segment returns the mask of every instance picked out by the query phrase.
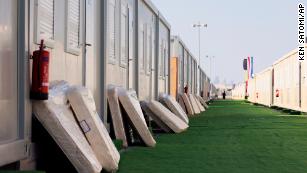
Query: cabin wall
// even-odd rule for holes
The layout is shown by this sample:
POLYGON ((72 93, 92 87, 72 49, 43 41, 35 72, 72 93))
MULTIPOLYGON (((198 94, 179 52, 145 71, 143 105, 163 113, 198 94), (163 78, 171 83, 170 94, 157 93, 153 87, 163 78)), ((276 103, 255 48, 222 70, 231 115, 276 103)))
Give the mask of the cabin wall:
POLYGON ((138 40, 139 70, 139 98, 142 100, 148 100, 153 99, 154 95, 155 82, 154 77, 155 70, 154 66, 156 62, 155 58, 156 56, 156 36, 157 32, 156 28, 156 23, 157 17, 154 11, 143 1, 139 2, 138 31, 138 40))
POLYGON ((159 23, 159 53, 158 60, 159 58, 158 77, 158 95, 166 93, 169 93, 169 72, 170 52, 170 31, 168 27, 160 20, 159 23))
POLYGON ((256 103, 268 106, 271 106, 272 104, 272 95, 273 90, 272 81, 272 69, 270 68, 263 72, 256 75, 256 81, 257 79, 256 88, 256 103))
POLYGON ((273 65, 274 71, 274 91, 279 91, 279 97, 274 96, 274 106, 282 107, 285 108, 289 109, 298 110, 300 109, 300 98, 299 94, 300 88, 300 77, 299 79, 300 73, 299 62, 297 59, 297 52, 294 52, 294 53, 288 56, 284 59, 273 65))

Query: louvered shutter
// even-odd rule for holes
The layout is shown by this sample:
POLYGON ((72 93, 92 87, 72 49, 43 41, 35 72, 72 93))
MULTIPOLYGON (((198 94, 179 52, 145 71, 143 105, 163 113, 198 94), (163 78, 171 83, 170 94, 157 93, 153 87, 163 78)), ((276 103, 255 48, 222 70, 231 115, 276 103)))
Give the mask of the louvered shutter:
POLYGON ((142 25, 140 25, 140 28, 139 33, 140 31, 139 40, 139 46, 140 44, 139 51, 139 56, 140 70, 144 71, 144 60, 145 56, 144 58, 145 51, 144 48, 145 50, 144 43, 145 45, 144 40, 145 34, 144 30, 144 26, 142 25))
POLYGON ((79 44, 80 42, 80 0, 68 0, 67 3, 67 18, 66 22, 67 28, 66 26, 67 31, 66 32, 66 46, 67 52, 75 54, 79 54, 80 50, 79 44))
POLYGON ((116 45, 116 38, 115 36, 116 32, 115 30, 116 26, 115 26, 116 24, 115 19, 116 21, 115 15, 116 17, 116 1, 114 0, 110 0, 109 3, 109 13, 108 17, 109 35, 109 58, 110 62, 111 62, 115 63, 116 57, 115 51, 116 45))
POLYGON ((144 24, 144 28, 143 39, 143 51, 144 49, 143 56, 143 68, 145 73, 146 73, 146 69, 148 65, 147 66, 148 60, 148 49, 147 45, 148 45, 147 39, 148 41, 147 32, 148 32, 147 29, 148 28, 147 24, 144 24))
POLYGON ((128 8, 126 4, 124 3, 121 8, 121 65, 127 66, 128 56, 128 8))
POLYGON ((167 51, 168 53, 168 47, 167 49, 168 46, 166 41, 164 41, 165 45, 164 43, 164 48, 163 52, 164 50, 163 65, 163 74, 165 78, 168 74, 167 70, 168 64, 168 57, 167 59, 168 55, 167 51))
POLYGON ((148 74, 150 74, 151 67, 152 53, 152 28, 150 27, 148 27, 147 34, 147 61, 146 65, 147 63, 147 69, 146 67, 147 73, 148 74))
POLYGON ((48 43, 48 42, 52 42, 54 39, 54 0, 37 0, 36 3, 36 13, 37 11, 36 20, 37 28, 35 36, 36 36, 36 43, 39 44, 41 39, 43 39, 46 41, 46 45, 49 46, 48 43))

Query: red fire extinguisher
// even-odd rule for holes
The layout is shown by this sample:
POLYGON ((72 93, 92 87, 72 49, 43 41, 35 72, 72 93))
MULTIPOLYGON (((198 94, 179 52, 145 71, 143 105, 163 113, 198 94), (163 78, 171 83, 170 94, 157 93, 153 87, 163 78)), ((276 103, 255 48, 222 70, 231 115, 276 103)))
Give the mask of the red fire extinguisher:
POLYGON ((280 96, 280 92, 277 88, 276 93, 276 97, 279 97, 280 96))
POLYGON ((48 51, 44 50, 44 40, 41 40, 40 49, 33 52, 33 60, 32 79, 32 85, 30 94, 30 98, 34 100, 48 100, 49 82, 49 66, 50 54, 48 51))

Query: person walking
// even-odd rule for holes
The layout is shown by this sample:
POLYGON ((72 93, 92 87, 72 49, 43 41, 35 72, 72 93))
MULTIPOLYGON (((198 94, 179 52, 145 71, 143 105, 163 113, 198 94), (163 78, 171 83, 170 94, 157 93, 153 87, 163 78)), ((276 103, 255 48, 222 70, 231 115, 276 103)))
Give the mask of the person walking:
POLYGON ((224 90, 223 94, 222 92, 223 100, 227 99, 226 98, 226 91, 224 90))

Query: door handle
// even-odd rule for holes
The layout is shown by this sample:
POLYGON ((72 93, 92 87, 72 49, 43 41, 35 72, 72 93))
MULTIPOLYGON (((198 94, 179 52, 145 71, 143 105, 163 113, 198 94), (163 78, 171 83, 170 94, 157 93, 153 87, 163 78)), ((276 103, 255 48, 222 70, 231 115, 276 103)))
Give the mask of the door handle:
POLYGON ((80 44, 80 46, 92 46, 92 44, 88 43, 84 43, 80 44))

